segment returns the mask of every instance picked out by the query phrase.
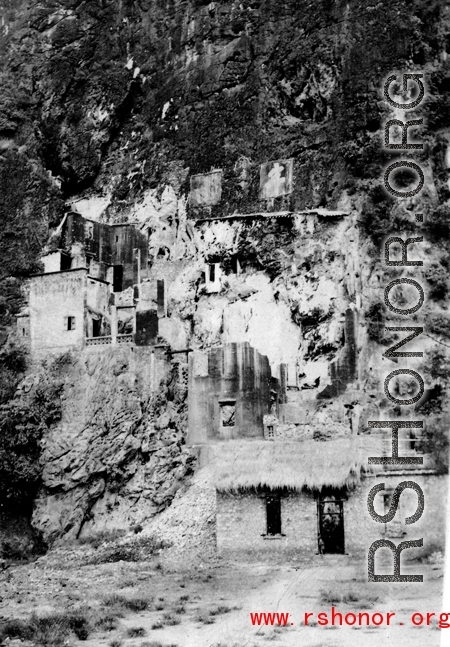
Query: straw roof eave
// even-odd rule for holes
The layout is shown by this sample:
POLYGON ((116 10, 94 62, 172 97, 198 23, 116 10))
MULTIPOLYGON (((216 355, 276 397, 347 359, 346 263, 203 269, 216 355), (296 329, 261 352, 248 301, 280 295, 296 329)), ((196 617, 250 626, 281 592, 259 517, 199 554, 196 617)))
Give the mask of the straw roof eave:
POLYGON ((209 468, 215 487, 219 492, 228 493, 243 491, 272 490, 287 490, 299 492, 303 490, 319 491, 326 487, 341 489, 352 489, 358 484, 363 474, 368 471, 367 458, 354 438, 343 438, 325 442, 308 441, 298 442, 273 442, 260 440, 248 441, 238 440, 220 443, 214 446, 213 457, 209 468))

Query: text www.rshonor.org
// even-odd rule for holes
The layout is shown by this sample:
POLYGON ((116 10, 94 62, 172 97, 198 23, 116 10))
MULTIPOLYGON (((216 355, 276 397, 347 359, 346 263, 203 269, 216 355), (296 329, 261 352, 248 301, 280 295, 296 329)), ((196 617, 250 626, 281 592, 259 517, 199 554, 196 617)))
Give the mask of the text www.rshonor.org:
MULTIPOLYGON (((415 612, 407 618, 407 623, 401 620, 395 612, 356 612, 341 613, 333 606, 329 612, 304 612, 301 624, 305 626, 315 625, 320 626, 389 626, 409 624, 415 626, 425 626, 436 625, 441 629, 450 628, 450 613, 439 613, 429 612, 425 613, 415 612)), ((253 626, 291 626, 295 624, 289 612, 250 612, 250 621, 253 626)))

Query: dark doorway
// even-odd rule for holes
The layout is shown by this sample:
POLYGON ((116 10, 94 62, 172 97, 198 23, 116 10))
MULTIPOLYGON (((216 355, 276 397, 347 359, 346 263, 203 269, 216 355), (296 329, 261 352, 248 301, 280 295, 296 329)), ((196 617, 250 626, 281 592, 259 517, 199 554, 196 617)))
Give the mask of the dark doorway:
POLYGON ((149 311, 140 311, 136 312, 136 329, 135 342, 137 346, 144 346, 154 344, 158 335, 158 319, 157 312, 151 310, 149 311))
POLYGON ((121 265, 117 265, 113 267, 113 291, 116 292, 121 292, 123 288, 123 266, 121 265))
POLYGON ((279 494, 276 493, 266 494, 266 507, 267 529, 267 535, 281 535, 281 502, 279 494))
POLYGON ((61 271, 69 270, 71 267, 71 258, 69 254, 62 253, 61 256, 61 271))
POLYGON ((319 552, 326 554, 345 554, 344 521, 343 500, 334 495, 325 495, 319 497, 318 504, 319 546, 319 552))
POLYGON ((93 337, 97 337, 101 336, 101 320, 99 319, 95 319, 92 321, 93 327, 93 337))

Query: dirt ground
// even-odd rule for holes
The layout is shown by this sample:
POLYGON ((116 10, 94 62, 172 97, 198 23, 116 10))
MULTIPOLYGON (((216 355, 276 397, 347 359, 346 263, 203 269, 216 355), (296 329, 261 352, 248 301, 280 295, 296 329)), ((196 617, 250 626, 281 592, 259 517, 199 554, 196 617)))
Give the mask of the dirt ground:
MULTIPOLYGON (((438 647, 441 631, 448 631, 450 645, 450 629, 438 629, 433 617, 430 626, 414 627, 411 622, 412 613, 441 612, 442 564, 417 564, 409 566, 409 572, 424 572, 424 582, 399 584, 367 583, 364 578, 365 564, 352 562, 345 556, 318 556, 306 564, 237 563, 210 556, 204 561, 197 554, 177 563, 165 558, 164 551, 147 561, 92 564, 92 549, 85 547, 56 549, 32 564, 11 566, 0 575, 0 619, 26 618, 33 612, 43 615, 80 609, 104 619, 113 617, 114 621, 102 621, 82 642, 72 635, 64 644, 110 647, 261 647, 270 643, 287 647, 374 647, 383 644, 403 647, 438 647), (395 612, 391 626, 363 626, 321 627, 317 625, 317 612, 330 612, 332 605, 343 614, 367 610, 369 614, 395 612), (288 626, 257 627, 250 623, 250 612, 290 612, 288 626), (129 600, 144 600, 144 610, 130 610, 122 601, 129 600), (304 625, 304 612, 312 613, 308 626, 304 625)), ((7 639, 6 645, 21 645, 17 639, 7 639)))

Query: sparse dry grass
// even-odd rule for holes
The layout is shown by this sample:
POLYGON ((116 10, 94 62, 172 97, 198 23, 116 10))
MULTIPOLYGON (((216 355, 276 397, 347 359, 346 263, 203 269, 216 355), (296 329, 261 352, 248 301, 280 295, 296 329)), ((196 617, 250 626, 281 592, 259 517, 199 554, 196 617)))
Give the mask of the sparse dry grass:
POLYGON ((232 607, 230 607, 226 605, 221 605, 216 608, 210 611, 210 615, 215 616, 229 613, 233 610, 232 607))
POLYGON ((119 639, 112 639, 108 644, 109 647, 122 647, 123 645, 123 641, 119 639))
POLYGON ((205 612, 203 611, 198 613, 196 617, 196 621, 205 625, 212 624, 215 622, 215 617, 211 616, 209 612, 205 612))
POLYGON ((169 612, 166 612, 163 616, 162 620, 166 626, 172 626, 177 625, 181 623, 181 621, 177 615, 173 615, 169 612))
POLYGON ((134 638, 143 637, 146 635, 146 631, 144 627, 129 627, 127 631, 127 636, 130 638, 134 638))
POLYGON ((112 613, 108 613, 104 614, 100 614, 95 623, 96 629, 100 631, 111 631, 115 630, 118 626, 118 621, 117 616, 112 613))
POLYGON ((321 590, 319 600, 322 605, 327 604, 334 605, 339 604, 356 605, 361 608, 372 608, 375 603, 379 601, 379 596, 367 594, 367 591, 358 591, 355 587, 346 591, 341 590, 342 586, 335 585, 337 587, 331 587, 327 590, 321 590))
POLYGON ((157 630, 161 629, 165 626, 163 622, 160 620, 157 621, 151 625, 151 629, 153 630, 157 630))
POLYGON ((60 647, 72 633, 80 640, 86 640, 93 629, 94 622, 93 613, 89 610, 80 609, 71 613, 57 613, 44 616, 32 615, 29 620, 11 620, 5 623, 0 632, 0 641, 17 638, 23 640, 29 640, 34 642, 42 647, 60 647))
POLYGON ((114 593, 104 598, 103 602, 104 606, 113 608, 116 612, 126 610, 134 612, 138 612, 148 610, 153 604, 153 598, 135 596, 133 597, 127 597, 118 593, 114 593))

